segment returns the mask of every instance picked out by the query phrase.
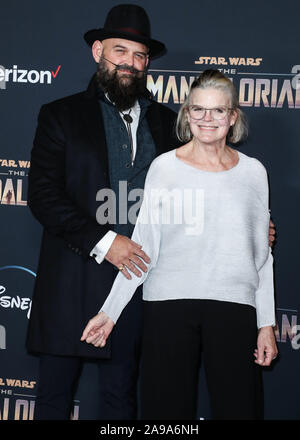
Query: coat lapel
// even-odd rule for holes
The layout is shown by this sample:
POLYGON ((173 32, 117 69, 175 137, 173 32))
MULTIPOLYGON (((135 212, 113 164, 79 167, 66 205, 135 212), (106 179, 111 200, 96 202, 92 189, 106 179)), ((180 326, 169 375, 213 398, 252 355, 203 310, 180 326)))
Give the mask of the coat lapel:
POLYGON ((93 77, 89 85, 87 90, 84 95, 83 104, 81 110, 83 123, 85 124, 86 130, 92 143, 95 144, 99 152, 99 155, 104 174, 109 178, 108 157, 106 141, 104 124, 101 110, 97 95, 97 89, 95 77, 93 77))

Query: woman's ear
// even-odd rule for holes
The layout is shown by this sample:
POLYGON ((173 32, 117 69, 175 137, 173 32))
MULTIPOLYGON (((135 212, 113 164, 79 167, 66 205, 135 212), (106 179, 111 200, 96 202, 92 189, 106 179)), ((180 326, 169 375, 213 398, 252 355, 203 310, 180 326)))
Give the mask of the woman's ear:
POLYGON ((230 118, 230 126, 233 126, 235 123, 238 117, 238 111, 240 110, 236 109, 232 111, 230 118))

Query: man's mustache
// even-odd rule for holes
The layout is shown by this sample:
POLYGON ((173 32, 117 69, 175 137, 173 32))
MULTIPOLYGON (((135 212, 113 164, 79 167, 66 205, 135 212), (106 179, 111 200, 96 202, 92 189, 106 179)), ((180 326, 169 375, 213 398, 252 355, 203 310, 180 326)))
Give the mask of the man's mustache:
POLYGON ((103 59, 109 62, 115 66, 115 70, 126 70, 133 74, 144 73, 147 71, 145 70, 139 70, 133 67, 126 64, 116 64, 111 61, 108 59, 104 57, 103 58, 103 59))

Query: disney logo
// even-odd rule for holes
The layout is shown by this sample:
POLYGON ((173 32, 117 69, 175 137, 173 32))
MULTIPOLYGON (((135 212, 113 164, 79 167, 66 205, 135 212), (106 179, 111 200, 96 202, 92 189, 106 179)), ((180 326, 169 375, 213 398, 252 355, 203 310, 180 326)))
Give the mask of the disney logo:
POLYGON ((0 307, 7 308, 14 308, 19 309, 23 311, 27 311, 27 318, 29 319, 31 311, 31 306, 32 302, 31 298, 23 298, 18 295, 14 296, 3 295, 6 291, 5 287, 0 285, 0 307))

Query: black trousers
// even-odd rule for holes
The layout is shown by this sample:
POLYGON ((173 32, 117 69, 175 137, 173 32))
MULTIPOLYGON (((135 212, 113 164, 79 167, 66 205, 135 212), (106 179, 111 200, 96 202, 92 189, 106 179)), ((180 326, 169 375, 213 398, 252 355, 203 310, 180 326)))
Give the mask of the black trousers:
MULTIPOLYGON (((140 287, 121 316, 111 335, 112 339, 112 358, 97 361, 99 373, 99 420, 131 420, 137 418, 137 389, 141 348, 142 330, 142 290, 140 287)), ((56 356, 49 354, 41 354, 40 359, 39 377, 34 417, 35 420, 65 420, 70 418, 74 395, 81 371, 83 359, 78 357, 56 356)))
POLYGON ((141 418, 150 420, 195 419, 198 399, 197 387, 199 374, 200 355, 202 351, 213 419, 262 419, 263 402, 261 369, 254 361, 253 351, 256 347, 257 331, 255 309, 250 306, 227 302, 210 300, 187 300, 144 302, 144 327, 141 372, 141 418))

